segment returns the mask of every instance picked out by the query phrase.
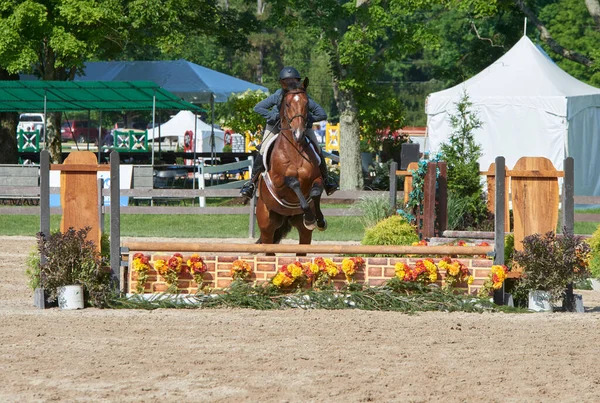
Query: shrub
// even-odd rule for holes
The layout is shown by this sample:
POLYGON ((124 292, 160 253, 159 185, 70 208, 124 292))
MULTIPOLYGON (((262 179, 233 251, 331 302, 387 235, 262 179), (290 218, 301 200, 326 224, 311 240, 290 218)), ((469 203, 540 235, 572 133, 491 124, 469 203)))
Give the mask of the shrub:
POLYGON ((70 228, 64 233, 56 232, 46 238, 43 233, 38 233, 38 248, 40 260, 43 256, 44 263, 39 265, 41 285, 49 294, 49 301, 54 301, 57 296, 57 288, 69 285, 83 285, 86 297, 88 303, 95 306, 104 306, 108 301, 112 292, 110 285, 110 273, 105 270, 106 258, 99 254, 94 243, 86 239, 90 227, 77 230, 70 228))
POLYGON ((370 227, 375 225, 379 222, 390 216, 393 212, 390 206, 389 196, 385 195, 370 195, 368 196, 362 196, 356 204, 355 202, 354 208, 360 210, 362 214, 361 221, 365 227, 370 227))
POLYGON ((514 250, 513 261, 523 269, 523 275, 516 287, 514 293, 519 299, 525 297, 529 291, 540 290, 549 292, 554 300, 561 297, 568 284, 577 282, 589 276, 588 263, 590 249, 588 244, 579 237, 567 233, 558 238, 553 232, 549 232, 544 235, 536 234, 525 237, 523 241, 523 251, 514 250))
POLYGON ((415 242, 419 242, 419 238, 413 226, 402 217, 398 215, 394 215, 381 221, 374 226, 366 230, 361 244, 366 245, 411 245, 415 242))
POLYGON ((590 269, 592 277, 600 279, 600 226, 587 241, 589 244, 591 250, 590 269))
POLYGON ((26 275, 28 278, 28 286, 33 290, 40 287, 40 256, 38 250, 34 248, 28 255, 26 259, 26 275))

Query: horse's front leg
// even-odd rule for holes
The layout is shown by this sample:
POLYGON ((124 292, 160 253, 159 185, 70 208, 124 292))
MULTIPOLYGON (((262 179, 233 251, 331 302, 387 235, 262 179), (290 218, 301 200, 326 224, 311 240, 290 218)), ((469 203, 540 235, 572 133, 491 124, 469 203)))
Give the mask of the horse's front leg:
POLYGON ((324 231, 327 227, 327 222, 322 212, 320 205, 321 197, 324 189, 320 179, 315 181, 311 189, 310 196, 312 198, 315 210, 316 219, 317 227, 320 231, 324 231))
MULTIPOLYGON (((312 240, 312 230, 307 229, 304 225, 304 219, 299 215, 291 217, 291 222, 297 230, 299 235, 299 244, 304 245, 310 245, 312 240)), ((296 253, 296 256, 306 256, 306 253, 296 253)))
POLYGON ((304 226, 308 229, 312 231, 316 228, 316 222, 315 217, 312 211, 308 202, 302 193, 299 180, 295 177, 286 176, 284 179, 284 183, 291 189, 292 189, 297 196, 300 203, 300 206, 304 213, 304 226))

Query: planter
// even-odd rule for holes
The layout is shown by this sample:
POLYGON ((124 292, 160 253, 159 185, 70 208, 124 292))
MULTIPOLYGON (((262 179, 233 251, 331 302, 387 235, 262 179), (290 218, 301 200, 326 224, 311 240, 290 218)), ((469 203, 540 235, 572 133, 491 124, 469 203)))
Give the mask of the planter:
POLYGON ((56 301, 50 302, 48 301, 49 297, 48 293, 45 289, 41 288, 36 288, 34 291, 34 306, 40 309, 43 309, 52 307, 56 307, 57 305, 56 301))
POLYGON ((58 300, 59 308, 62 310, 84 309, 83 286, 79 285, 69 285, 62 287, 58 288, 58 300))
POLYGON ((537 290, 535 291, 530 291, 529 296, 528 309, 535 312, 552 312, 553 310, 551 302, 551 294, 545 291, 537 290))

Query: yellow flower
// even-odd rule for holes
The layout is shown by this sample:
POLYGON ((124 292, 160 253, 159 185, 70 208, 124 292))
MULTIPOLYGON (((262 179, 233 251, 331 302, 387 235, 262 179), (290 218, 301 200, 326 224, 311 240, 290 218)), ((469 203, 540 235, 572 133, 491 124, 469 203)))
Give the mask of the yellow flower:
POLYGON ((355 262, 349 259, 344 259, 342 263, 342 269, 345 274, 350 275, 348 274, 353 274, 355 271, 355 262))
POLYGON ((320 270, 318 265, 314 263, 311 263, 310 266, 310 271, 314 274, 318 274, 320 270))
POLYGON ((280 272, 276 274, 277 275, 273 278, 272 282, 275 286, 279 287, 281 286, 283 281, 283 277, 287 277, 282 273, 280 272))
POLYGON ((163 275, 167 273, 168 269, 168 267, 165 260, 161 259, 159 259, 154 263, 154 267, 157 272, 161 275, 163 275))
POLYGON ((470 286, 474 281, 474 277, 471 275, 470 275, 467 280, 467 282, 470 286))
POLYGON ((448 266, 447 271, 451 276, 455 276, 458 275, 460 268, 459 266, 456 262, 448 266))
POLYGON ((324 260, 326 264, 326 270, 329 276, 332 277, 336 276, 339 272, 339 270, 336 264, 330 259, 324 259, 324 260))
POLYGON ((403 263, 399 262, 395 264, 395 274, 400 280, 404 280, 405 274, 406 274, 407 266, 403 263))
POLYGON ((290 264, 289 266, 288 264, 288 270, 292 276, 293 279, 296 279, 304 275, 304 272, 302 268, 294 264, 290 264))
POLYGON ((430 272, 429 277, 430 282, 436 282, 438 277, 436 272, 430 272))

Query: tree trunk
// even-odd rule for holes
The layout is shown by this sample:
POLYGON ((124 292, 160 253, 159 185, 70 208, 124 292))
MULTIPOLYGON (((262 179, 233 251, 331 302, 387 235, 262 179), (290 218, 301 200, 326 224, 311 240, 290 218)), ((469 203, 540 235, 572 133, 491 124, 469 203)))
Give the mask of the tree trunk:
POLYGON ((338 88, 336 92, 339 94, 338 105, 340 113, 340 190, 362 190, 364 184, 362 175, 360 149, 360 135, 358 117, 358 111, 353 94, 349 91, 338 88))
MULTIPOLYGON (((18 159, 17 140, 16 133, 18 121, 18 114, 15 112, 2 112, 0 115, 0 164, 14 164, 18 163, 18 159)), ((4 81, 7 80, 18 80, 19 76, 16 74, 11 75, 6 71, 0 68, 0 80, 4 81)))
POLYGON ((48 143, 47 148, 50 154, 51 163, 58 164, 62 163, 62 149, 61 134, 60 130, 61 126, 61 112, 55 112, 53 113, 47 113, 46 118, 46 136, 48 143))

